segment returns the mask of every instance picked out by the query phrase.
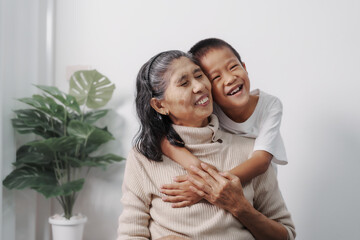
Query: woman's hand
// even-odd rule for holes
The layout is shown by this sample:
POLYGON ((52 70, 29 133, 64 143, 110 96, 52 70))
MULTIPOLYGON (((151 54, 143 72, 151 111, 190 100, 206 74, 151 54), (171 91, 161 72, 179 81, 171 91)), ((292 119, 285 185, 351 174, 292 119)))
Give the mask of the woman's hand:
POLYGON ((205 199, 209 202, 215 205, 228 211, 234 215, 239 213, 243 205, 247 205, 248 202, 244 196, 242 186, 239 178, 232 174, 228 172, 218 172, 206 164, 202 162, 202 170, 194 166, 191 168, 194 175, 188 175, 188 180, 194 185, 189 187, 190 189, 205 199), (194 177, 195 174, 198 177, 194 177))
MULTIPOLYGON (((194 204, 200 201, 202 198, 197 194, 191 190, 190 191, 190 186, 192 186, 192 183, 187 180, 187 175, 181 175, 183 176, 178 176, 174 179, 175 183, 171 184, 166 184, 161 187, 160 192, 165 194, 168 195, 162 198, 163 202, 168 202, 172 203, 172 207, 175 208, 179 208, 189 206, 194 204)), ((200 181, 202 180, 200 179, 195 176, 193 177, 200 181)))

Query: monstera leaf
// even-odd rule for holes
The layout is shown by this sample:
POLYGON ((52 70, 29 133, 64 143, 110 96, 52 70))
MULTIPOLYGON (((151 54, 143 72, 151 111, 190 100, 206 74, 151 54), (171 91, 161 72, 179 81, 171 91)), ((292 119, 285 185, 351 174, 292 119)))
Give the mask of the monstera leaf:
POLYGON ((20 110, 15 110, 17 118, 12 119, 12 125, 18 132, 23 134, 28 133, 34 133, 43 137, 48 138, 56 136, 61 136, 63 132, 63 127, 60 122, 50 118, 43 112, 36 109, 22 109, 20 110))
POLYGON ((80 179, 72 181, 59 185, 56 179, 54 174, 50 172, 44 172, 34 168, 22 167, 23 168, 16 169, 4 179, 3 183, 7 188, 12 189, 18 189, 31 188, 37 191, 45 196, 46 198, 60 196, 66 196, 79 191, 82 189, 84 183, 84 179, 80 179))
POLYGON ((61 121, 65 121, 65 111, 66 111, 63 106, 56 103, 55 100, 49 97, 44 96, 35 94, 31 97, 33 98, 22 98, 18 100, 29 105, 44 113, 48 114, 49 116, 54 117, 60 120, 61 121))
POLYGON ((10 189, 18 189, 31 188, 38 187, 42 185, 49 185, 56 186, 57 182, 55 176, 52 172, 43 172, 38 169, 29 167, 24 167, 13 170, 3 181, 4 186, 5 186, 10 189))
POLYGON ((105 109, 101 110, 98 110, 89 112, 84 115, 83 121, 86 123, 90 124, 94 123, 98 120, 103 117, 107 114, 109 110, 105 109))
POLYGON ((76 120, 73 120, 69 123, 68 130, 69 135, 78 137, 79 138, 90 144, 96 144, 100 145, 114 139, 112 135, 107 131, 76 120))
POLYGON ((95 70, 83 70, 75 72, 71 77, 70 82, 70 88, 69 93, 74 96, 79 104, 81 105, 85 104, 88 108, 95 109, 102 107, 111 99, 113 92, 115 88, 115 85, 111 83, 107 77, 95 70))
POLYGON ((70 108, 80 114, 81 113, 80 110, 79 106, 74 96, 66 94, 62 92, 57 88, 55 87, 39 85, 34 85, 37 87, 58 100, 65 105, 65 106, 70 108))
POLYGON ((33 147, 35 147, 38 151, 47 153, 50 152, 70 152, 73 150, 77 143, 77 141, 76 137, 72 136, 61 136, 63 137, 58 137, 41 140, 37 141, 33 141, 26 144, 27 145, 33 147))
POLYGON ((72 194, 81 190, 85 181, 86 180, 82 178, 77 180, 71 181, 61 185, 45 184, 37 185, 32 187, 32 189, 33 189, 44 195, 46 198, 60 196, 68 196, 72 194))

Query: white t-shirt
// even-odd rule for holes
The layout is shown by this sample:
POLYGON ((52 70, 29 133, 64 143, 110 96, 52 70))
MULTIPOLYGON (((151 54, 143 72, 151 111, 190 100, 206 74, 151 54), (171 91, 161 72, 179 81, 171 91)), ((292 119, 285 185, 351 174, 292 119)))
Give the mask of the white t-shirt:
POLYGON ((284 144, 280 132, 280 128, 282 113, 282 103, 277 97, 270 95, 257 89, 249 93, 252 95, 259 95, 259 100, 252 115, 243 123, 237 123, 230 119, 221 109, 218 105, 214 103, 214 114, 216 114, 219 119, 221 128, 231 133, 251 138, 255 138, 254 151, 259 150, 263 150, 268 152, 273 155, 272 162, 283 165, 288 163, 284 144))

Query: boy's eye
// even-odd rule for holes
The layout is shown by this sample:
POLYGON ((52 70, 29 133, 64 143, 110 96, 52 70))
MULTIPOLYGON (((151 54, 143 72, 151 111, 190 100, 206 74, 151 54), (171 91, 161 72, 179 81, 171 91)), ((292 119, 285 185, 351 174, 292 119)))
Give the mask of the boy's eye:
POLYGON ((212 81, 214 81, 220 78, 220 76, 214 76, 216 77, 212 78, 212 81))
POLYGON ((238 66, 238 64, 236 64, 234 65, 230 68, 232 70, 238 66))

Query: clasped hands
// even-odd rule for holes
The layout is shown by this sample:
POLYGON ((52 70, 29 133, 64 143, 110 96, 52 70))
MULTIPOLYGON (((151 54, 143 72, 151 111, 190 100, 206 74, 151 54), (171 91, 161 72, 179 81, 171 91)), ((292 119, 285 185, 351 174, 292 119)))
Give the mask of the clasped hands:
POLYGON ((242 186, 239 178, 236 176, 228 172, 219 172, 215 169, 204 163, 201 163, 201 167, 191 166, 190 169, 189 174, 175 177, 174 179, 175 183, 170 184, 166 184, 161 187, 160 191, 167 196, 162 197, 163 201, 172 203, 172 207, 177 208, 189 206, 198 202, 202 199, 204 199, 211 203, 232 213, 238 212, 241 207, 241 201, 246 200, 244 196, 242 186))

